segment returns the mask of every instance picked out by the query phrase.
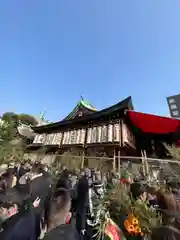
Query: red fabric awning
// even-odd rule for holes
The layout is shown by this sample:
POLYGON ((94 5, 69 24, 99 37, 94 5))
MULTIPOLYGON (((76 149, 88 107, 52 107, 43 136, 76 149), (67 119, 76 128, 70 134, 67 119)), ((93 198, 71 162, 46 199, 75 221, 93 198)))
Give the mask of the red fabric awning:
POLYGON ((131 122, 135 127, 140 129, 142 131, 147 133, 162 134, 166 134, 176 132, 180 126, 180 120, 172 118, 159 116, 155 115, 148 114, 132 111, 128 111, 127 113, 129 118, 131 122))

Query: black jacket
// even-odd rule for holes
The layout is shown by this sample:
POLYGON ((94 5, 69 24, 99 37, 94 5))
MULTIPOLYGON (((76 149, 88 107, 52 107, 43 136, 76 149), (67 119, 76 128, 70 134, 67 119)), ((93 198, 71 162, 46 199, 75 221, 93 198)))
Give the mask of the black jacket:
POLYGON ((68 224, 63 224, 65 225, 59 225, 61 226, 57 227, 49 232, 45 237, 44 240, 80 240, 80 238, 76 230, 72 226, 68 224))
POLYGON ((88 199, 89 201, 88 194, 89 188, 88 179, 87 181, 86 177, 81 177, 83 178, 80 178, 77 184, 77 209, 81 209, 88 206, 88 199))
POLYGON ((3 240, 36 240, 39 238, 40 232, 40 217, 37 215, 35 213, 33 209, 29 210, 31 211, 21 211, 21 212, 14 215, 7 220, 1 224, 0 229, 0 239, 3 240))

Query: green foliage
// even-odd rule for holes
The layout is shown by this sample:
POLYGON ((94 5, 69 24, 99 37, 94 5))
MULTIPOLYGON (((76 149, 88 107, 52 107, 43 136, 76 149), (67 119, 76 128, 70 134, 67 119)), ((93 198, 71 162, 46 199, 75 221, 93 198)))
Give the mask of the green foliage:
POLYGON ((15 142, 13 141, 4 141, 6 142, 1 142, 0 147, 0 165, 5 164, 7 164, 11 162, 18 162, 22 161, 24 153, 25 148, 24 147, 23 143, 20 141, 15 142))
POLYGON ((178 148, 174 145, 172 146, 168 146, 166 145, 167 150, 168 150, 170 155, 171 155, 173 159, 179 161, 179 165, 180 163, 180 148, 178 148))
POLYGON ((32 116, 27 114, 20 114, 18 115, 20 122, 21 120, 21 123, 28 125, 36 125, 37 124, 37 120, 32 116))
POLYGON ((17 130, 14 122, 9 123, 5 122, 1 122, 0 127, 0 141, 3 142, 7 142, 11 141, 16 138, 17 134, 17 130))
POLYGON ((24 139, 20 139, 18 135, 16 126, 15 122, 1 122, 0 127, 0 165, 8 163, 13 161, 14 162, 20 161, 21 160, 24 153, 24 148, 25 150, 26 146, 24 139))
POLYGON ((18 125, 19 119, 18 115, 13 112, 7 112, 3 114, 1 118, 1 119, 10 124, 11 123, 13 122, 14 123, 18 125))
POLYGON ((11 112, 7 112, 2 115, 2 120, 3 120, 8 123, 13 123, 17 126, 19 125, 19 121, 20 122, 27 125, 35 125, 37 124, 37 120, 32 116, 28 114, 18 114, 11 112))
POLYGON ((136 201, 132 200, 129 194, 129 189, 124 185, 117 182, 112 185, 110 190, 106 192, 106 193, 103 199, 99 200, 98 201, 95 208, 95 212, 99 210, 99 207, 101 210, 100 223, 98 227, 100 232, 103 232, 102 226, 104 226, 104 223, 106 219, 107 214, 110 215, 111 219, 116 223, 120 223, 123 218, 129 214, 132 214, 139 220, 141 228, 142 228, 145 235, 149 235, 151 231, 152 228, 161 224, 161 220, 162 220, 160 215, 156 215, 158 213, 151 208, 147 207, 147 203, 140 201, 136 201))

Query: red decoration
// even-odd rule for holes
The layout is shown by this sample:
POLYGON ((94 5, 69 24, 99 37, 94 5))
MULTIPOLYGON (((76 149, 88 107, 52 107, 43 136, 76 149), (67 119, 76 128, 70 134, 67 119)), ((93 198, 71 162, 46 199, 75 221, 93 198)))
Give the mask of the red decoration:
POLYGON ((148 114, 136 112, 134 111, 128 111, 127 113, 129 118, 130 118, 131 123, 137 128, 146 133, 161 134, 167 134, 175 132, 180 128, 180 120, 172 118, 159 116, 155 115, 148 114))

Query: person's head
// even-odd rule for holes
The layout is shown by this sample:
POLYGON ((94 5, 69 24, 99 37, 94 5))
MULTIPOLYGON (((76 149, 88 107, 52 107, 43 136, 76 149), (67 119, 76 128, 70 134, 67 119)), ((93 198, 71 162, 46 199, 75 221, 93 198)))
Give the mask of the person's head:
POLYGON ((148 200, 156 199, 156 192, 158 191, 157 187, 153 186, 155 187, 151 186, 147 186, 146 188, 147 192, 148 200))
POLYGON ((51 219, 51 228, 53 228, 57 226, 58 225, 64 224, 68 221, 70 220, 71 216, 70 207, 71 209, 71 195, 69 191, 67 189, 63 188, 58 188, 60 189, 56 189, 53 200, 52 204, 51 219))
POLYGON ((64 164, 62 167, 62 171, 68 170, 67 169, 67 168, 64 164))
POLYGON ((90 169, 86 168, 85 168, 84 172, 86 177, 90 177, 91 176, 91 172, 90 169))
POLYGON ((9 170, 8 168, 6 172, 2 174, 2 177, 4 181, 4 183, 6 186, 6 188, 11 188, 12 184, 12 180, 14 175, 14 169, 9 168, 9 170))
POLYGON ((42 173, 43 167, 41 163, 39 162, 35 162, 32 166, 32 170, 30 170, 34 173, 38 174, 42 173))
POLYGON ((143 184, 136 182, 137 183, 132 183, 130 186, 130 191, 133 199, 136 200, 141 199, 139 200, 145 201, 147 199, 147 195, 145 187, 144 188, 143 184))
POLYGON ((12 191, 8 191, 3 195, 1 195, 0 202, 0 217, 1 221, 3 221, 9 218, 18 212, 20 207, 22 206, 22 200, 19 194, 16 193, 18 192, 12 191))
POLYGON ((80 176, 85 176, 85 172, 82 170, 81 169, 80 176))
POLYGON ((47 171, 49 170, 47 165, 44 165, 43 169, 45 172, 49 172, 47 171))

